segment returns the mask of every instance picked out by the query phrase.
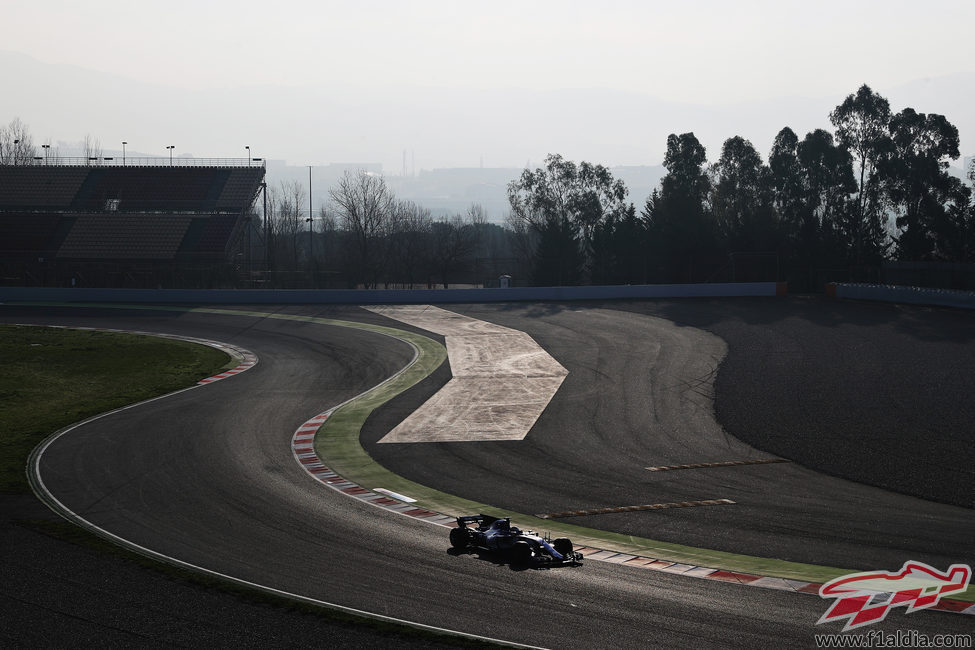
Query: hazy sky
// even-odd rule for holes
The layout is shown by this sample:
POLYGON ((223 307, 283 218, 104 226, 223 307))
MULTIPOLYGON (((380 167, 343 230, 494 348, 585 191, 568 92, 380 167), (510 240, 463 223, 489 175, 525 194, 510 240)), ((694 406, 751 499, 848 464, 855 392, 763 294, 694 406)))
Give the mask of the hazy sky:
MULTIPOLYGON (((45 63, 68 64, 175 89, 206 90, 268 84, 296 87, 342 83, 389 90, 393 104, 399 86, 465 90, 528 89, 609 89, 681 103, 717 106, 793 97, 828 98, 835 104, 865 81, 878 90, 928 78, 975 73, 975 3, 971 0, 816 0, 587 1, 436 1, 166 0, 2 0, 2 50, 26 54, 45 63)), ((405 136, 383 154, 388 165, 405 148, 425 150, 405 136)), ((314 155, 281 142, 281 150, 290 156, 314 155)), ((458 153, 457 165, 476 160, 479 152, 458 153)), ((240 135, 229 133, 227 150, 239 149, 240 135)), ((79 140, 84 133, 50 133, 55 138, 79 140)), ((653 144, 657 152, 645 163, 658 164, 663 143, 653 144)), ((11 118, 0 96, 0 123, 11 118)), ((937 106, 919 107, 920 111, 947 112, 937 106)), ((597 161, 610 164, 636 161, 625 159, 597 161)), ((116 134, 95 134, 110 142, 116 134)), ((360 158, 376 159, 371 149, 360 158)), ((769 142, 755 143, 765 153, 769 142)), ((819 126, 829 127, 825 113, 819 126)), ((572 134, 566 133, 568 151, 572 134)))

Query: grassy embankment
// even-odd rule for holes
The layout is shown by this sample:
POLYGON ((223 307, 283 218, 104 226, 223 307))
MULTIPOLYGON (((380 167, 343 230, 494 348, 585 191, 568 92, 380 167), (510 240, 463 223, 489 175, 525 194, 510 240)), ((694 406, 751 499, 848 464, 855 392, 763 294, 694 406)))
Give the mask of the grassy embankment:
POLYGON ((206 346, 148 336, 55 328, 0 325, 0 494, 27 493, 29 489, 25 473, 26 460, 32 448, 54 431, 97 414, 192 385, 200 379, 218 372, 232 361, 226 353, 206 346))
MULTIPOLYGON (((138 335, 41 327, 25 327, 0 324, 0 494, 24 494, 30 492, 25 469, 30 451, 53 432, 88 417, 183 388, 236 364, 227 354, 213 348, 185 342, 138 335)), ((18 522, 22 525, 62 540, 111 553, 168 575, 211 588, 217 588, 249 601, 315 614, 331 625, 357 630, 370 629, 376 638, 388 642, 418 639, 436 646, 489 647, 476 641, 431 633, 298 603, 245 588, 153 561, 115 546, 71 524, 46 520, 18 522)))

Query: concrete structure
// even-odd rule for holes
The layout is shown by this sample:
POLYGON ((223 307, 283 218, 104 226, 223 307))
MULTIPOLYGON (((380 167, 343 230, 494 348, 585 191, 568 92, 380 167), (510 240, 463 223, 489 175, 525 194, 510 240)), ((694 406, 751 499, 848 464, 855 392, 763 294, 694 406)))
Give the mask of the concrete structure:
POLYGON ((381 439, 381 443, 521 440, 526 436, 559 388, 568 372, 526 333, 427 305, 370 307, 371 311, 444 336, 453 377, 443 388, 381 439))

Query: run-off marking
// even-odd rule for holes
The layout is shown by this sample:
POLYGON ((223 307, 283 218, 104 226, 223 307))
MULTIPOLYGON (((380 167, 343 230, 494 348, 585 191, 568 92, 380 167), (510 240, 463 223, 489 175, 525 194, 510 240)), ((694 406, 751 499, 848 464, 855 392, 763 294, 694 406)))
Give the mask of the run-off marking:
POLYGON ((736 504, 731 499, 716 499, 714 500, 705 500, 650 504, 590 509, 540 514, 534 516, 543 519, 552 519, 581 516, 653 510, 691 507, 736 504))
POLYGON ((441 389, 381 439, 380 443, 453 442, 523 440, 560 387, 568 372, 526 333, 431 306, 392 305, 363 307, 374 312, 444 336, 452 378, 441 389))
POLYGON ((770 459, 762 459, 731 461, 711 462, 663 466, 645 467, 649 471, 663 471, 689 469, 739 466, 746 465, 781 463, 791 462, 790 460, 778 458, 772 458, 770 459))

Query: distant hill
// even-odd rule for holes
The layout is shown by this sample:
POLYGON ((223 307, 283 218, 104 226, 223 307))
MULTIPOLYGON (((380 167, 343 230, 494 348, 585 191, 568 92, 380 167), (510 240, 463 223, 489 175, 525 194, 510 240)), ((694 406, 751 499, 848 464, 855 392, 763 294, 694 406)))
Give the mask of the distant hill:
MULTIPOLYGON (((175 145, 176 155, 190 153, 200 157, 244 157, 246 145, 254 156, 285 160, 297 165, 350 161, 380 162, 387 174, 401 174, 403 153, 409 152, 408 176, 449 168, 501 168, 518 170, 539 165, 547 153, 558 153, 573 161, 586 160, 612 167, 658 166, 664 155, 667 134, 693 131, 707 148, 709 160, 716 160, 723 140, 738 134, 750 140, 765 157, 777 132, 787 124, 801 136, 813 128, 829 128, 828 114, 852 89, 832 97, 786 97, 773 101, 707 106, 675 103, 640 94, 596 88, 543 91, 521 88, 474 90, 399 86, 387 80, 351 85, 294 87, 258 86, 186 90, 151 84, 68 65, 47 64, 21 54, 0 51, 1 124, 18 115, 28 124, 38 141, 76 141, 91 133, 106 150, 117 149, 125 139, 131 151, 164 156, 168 145, 175 145)), ((889 99, 895 111, 909 105, 920 111, 942 113, 960 129, 963 155, 975 155, 975 111, 971 110, 975 73, 920 80, 890 89, 873 87, 889 99)), ((646 181, 629 183, 633 202, 642 203, 649 188, 646 181)))

